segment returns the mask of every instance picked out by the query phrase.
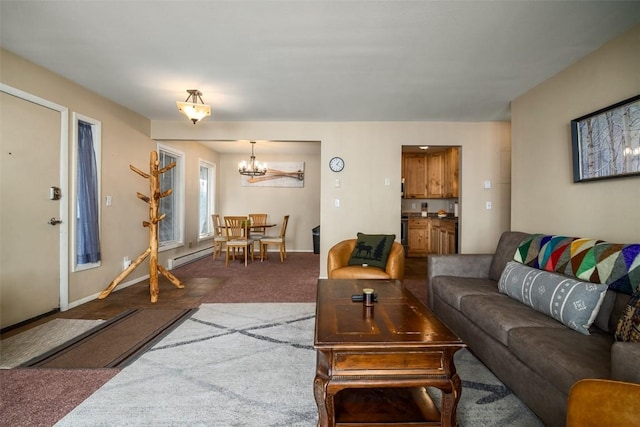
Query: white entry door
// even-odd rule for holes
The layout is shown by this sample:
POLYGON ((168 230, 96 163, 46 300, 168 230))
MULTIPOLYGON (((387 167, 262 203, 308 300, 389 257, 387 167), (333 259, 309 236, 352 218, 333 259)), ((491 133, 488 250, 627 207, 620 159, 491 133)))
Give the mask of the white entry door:
MULTIPOLYGON (((7 93, 0 91, 0 200, 0 327, 6 327, 51 311, 61 307, 60 241, 65 237, 58 222, 66 211, 60 207, 68 199, 64 193, 62 200, 51 200, 51 187, 67 188, 61 181, 61 137, 66 131, 61 112, 7 93)), ((65 109, 64 120, 68 117, 65 109)))

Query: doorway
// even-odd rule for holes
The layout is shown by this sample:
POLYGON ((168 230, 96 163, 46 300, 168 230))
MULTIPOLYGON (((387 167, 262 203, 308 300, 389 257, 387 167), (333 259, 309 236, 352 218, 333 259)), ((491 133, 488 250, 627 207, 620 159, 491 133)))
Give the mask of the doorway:
POLYGON ((402 177, 401 222, 404 230, 407 221, 407 245, 406 250, 409 256, 425 257, 431 254, 451 254, 459 252, 459 221, 461 201, 461 146, 416 146, 402 145, 402 177))
POLYGON ((63 107, 2 84, 0 88, 1 118, 2 126, 0 132, 0 200, 2 207, 0 218, 0 231, 2 238, 0 249, 0 327, 5 328, 57 309, 66 310, 68 305, 67 230, 67 171, 68 111, 63 107), (55 188, 61 189, 61 197, 57 198, 55 188))

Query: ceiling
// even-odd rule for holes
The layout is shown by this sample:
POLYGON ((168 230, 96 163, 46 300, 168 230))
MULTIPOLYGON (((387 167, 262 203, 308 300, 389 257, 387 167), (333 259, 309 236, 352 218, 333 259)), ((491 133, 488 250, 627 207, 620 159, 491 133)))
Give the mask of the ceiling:
POLYGON ((29 1, 0 1, 0 46, 61 75, 152 120, 188 120, 177 112, 175 101, 187 99, 186 89, 201 89, 204 101, 212 106, 212 121, 508 121, 511 101, 640 22, 640 2, 636 1, 351 1, 29 1))

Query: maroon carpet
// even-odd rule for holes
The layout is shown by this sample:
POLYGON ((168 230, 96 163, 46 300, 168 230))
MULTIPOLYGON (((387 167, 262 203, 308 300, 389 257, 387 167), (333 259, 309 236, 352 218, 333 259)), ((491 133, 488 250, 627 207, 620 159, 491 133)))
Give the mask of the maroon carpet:
POLYGON ((4 426, 21 427, 52 426, 115 375, 120 370, 114 369, 9 369, 0 371, 0 423, 4 426))
MULTIPOLYGON (((270 254, 269 259, 262 262, 257 259, 246 267, 240 260, 230 261, 227 268, 224 256, 218 257, 215 261, 208 257, 175 269, 173 273, 182 280, 186 281, 190 279, 201 278, 213 278, 220 279, 218 284, 211 289, 202 299, 201 303, 236 303, 259 302, 316 302, 316 287, 319 274, 319 255, 308 253, 290 253, 284 263, 279 262, 278 254, 270 254)), ((404 281, 405 287, 426 304, 426 262, 424 268, 419 271, 408 270, 404 281)))
POLYGON ((314 302, 316 297, 316 286, 319 275, 319 256, 311 253, 288 253, 287 258, 284 263, 280 262, 278 254, 272 252, 267 260, 261 262, 258 258, 245 267, 243 262, 230 260, 228 268, 225 264, 225 257, 218 257, 215 261, 210 257, 203 259, 173 270, 174 274, 182 280, 207 277, 221 279, 221 284, 215 287, 202 299, 201 303, 236 303, 259 302, 314 302))

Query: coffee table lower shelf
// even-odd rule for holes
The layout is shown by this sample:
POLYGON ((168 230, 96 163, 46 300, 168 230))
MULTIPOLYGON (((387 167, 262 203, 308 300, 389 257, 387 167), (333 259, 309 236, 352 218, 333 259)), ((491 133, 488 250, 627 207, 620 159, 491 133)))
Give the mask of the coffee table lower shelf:
POLYGON ((441 420, 440 413, 423 386, 409 388, 350 388, 342 390, 335 395, 334 400, 336 419, 335 426, 396 426, 441 426, 441 420))

